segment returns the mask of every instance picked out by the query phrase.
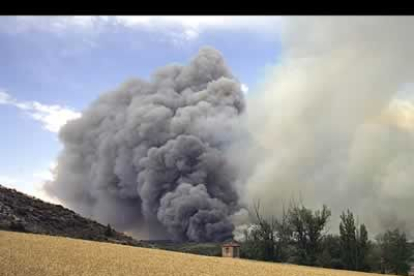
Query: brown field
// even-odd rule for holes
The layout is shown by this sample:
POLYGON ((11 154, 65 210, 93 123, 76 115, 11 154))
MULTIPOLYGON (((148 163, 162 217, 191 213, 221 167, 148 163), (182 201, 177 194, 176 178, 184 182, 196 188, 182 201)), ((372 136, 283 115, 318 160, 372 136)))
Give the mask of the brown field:
POLYGON ((42 276, 55 275, 64 276, 68 275, 79 276, 131 275, 178 276, 205 276, 209 275, 244 276, 262 275, 267 276, 347 276, 380 275, 308 267, 234 259, 202 256, 152 249, 142 248, 56 237, 0 231, 0 276, 42 276))

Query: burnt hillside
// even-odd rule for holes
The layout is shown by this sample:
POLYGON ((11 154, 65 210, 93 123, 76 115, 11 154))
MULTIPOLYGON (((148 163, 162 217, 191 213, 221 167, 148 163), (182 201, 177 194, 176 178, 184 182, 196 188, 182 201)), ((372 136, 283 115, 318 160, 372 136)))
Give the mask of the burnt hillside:
POLYGON ((137 241, 132 238, 107 227, 95 221, 85 218, 62 206, 45 202, 36 198, 6 187, 0 185, 0 229, 5 230, 26 232, 83 239, 98 241, 103 241, 138 246, 143 246, 144 244, 137 241))

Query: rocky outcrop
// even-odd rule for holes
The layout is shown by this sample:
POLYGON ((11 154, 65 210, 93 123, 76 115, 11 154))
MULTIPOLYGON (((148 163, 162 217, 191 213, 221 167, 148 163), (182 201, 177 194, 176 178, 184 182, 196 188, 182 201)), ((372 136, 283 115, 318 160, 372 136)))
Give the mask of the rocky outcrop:
POLYGON ((85 218, 62 206, 48 203, 34 197, 24 194, 13 189, 10 189, 0 185, 0 229, 13 231, 17 231, 51 235, 99 241, 103 241, 136 246, 145 246, 145 244, 137 241, 130 237, 122 233, 116 231, 95 221, 85 218))

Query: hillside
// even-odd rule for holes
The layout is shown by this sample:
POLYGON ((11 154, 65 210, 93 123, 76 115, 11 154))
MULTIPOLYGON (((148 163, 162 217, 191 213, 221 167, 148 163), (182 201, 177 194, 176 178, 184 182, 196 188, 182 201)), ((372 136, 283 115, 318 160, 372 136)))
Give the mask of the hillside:
POLYGON ((0 185, 0 229, 51 235, 99 241, 103 241, 141 246, 144 245, 130 237, 118 232, 114 231, 109 235, 105 233, 106 227, 98 222, 85 218, 66 208, 60 205, 51 204, 17 191, 0 185))
POLYGON ((252 275, 263 276, 349 276, 380 275, 373 274, 289 265, 228 258, 200 256, 189 254, 153 249, 79 240, 67 238, 11 232, 0 231, 0 276, 22 276, 31 275, 36 276, 69 275, 130 275, 179 276, 202 275, 217 276, 221 275, 234 276, 248 276, 252 275))
POLYGON ((85 218, 72 211, 60 205, 51 204, 20 192, 0 185, 0 229, 7 230, 32 233, 75 238, 97 241, 102 241, 119 243, 136 246, 156 248, 173 251, 177 251, 202 255, 217 256, 221 255, 221 246, 217 243, 179 243, 168 241, 137 241, 121 233, 115 231, 111 237, 105 236, 106 227, 98 222, 85 218))

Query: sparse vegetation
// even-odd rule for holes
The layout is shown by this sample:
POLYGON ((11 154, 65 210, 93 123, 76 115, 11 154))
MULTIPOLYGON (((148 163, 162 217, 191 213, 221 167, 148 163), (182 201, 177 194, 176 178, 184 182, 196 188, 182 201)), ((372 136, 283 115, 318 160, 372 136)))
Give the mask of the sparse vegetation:
POLYGON ((99 241, 106 241, 141 246, 147 246, 121 233, 116 231, 109 225, 105 226, 95 221, 83 217, 70 210, 58 205, 51 204, 24 194, 13 189, 6 188, 0 185, 0 229, 7 230, 60 236, 99 241))
POLYGON ((108 237, 112 237, 114 235, 114 231, 110 225, 111 224, 108 224, 105 230, 105 236, 108 237))
POLYGON ((21 232, 26 232, 25 226, 24 226, 22 222, 18 221, 12 221, 10 224, 10 230, 21 232))

